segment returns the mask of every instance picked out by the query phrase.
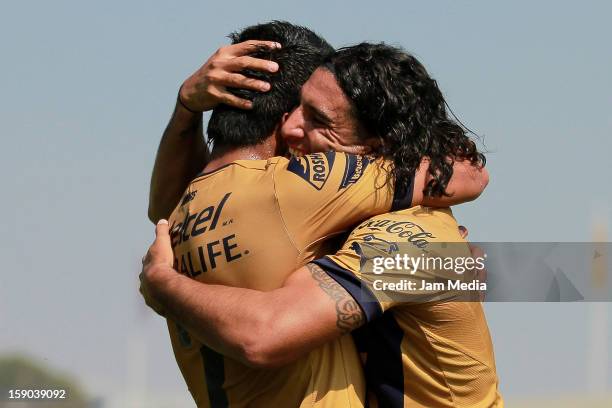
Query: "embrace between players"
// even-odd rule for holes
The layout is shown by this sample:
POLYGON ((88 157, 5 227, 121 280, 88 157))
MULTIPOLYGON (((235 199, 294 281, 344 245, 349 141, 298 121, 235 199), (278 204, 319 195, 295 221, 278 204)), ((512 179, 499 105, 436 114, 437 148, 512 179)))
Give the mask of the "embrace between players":
MULTIPOLYGON (((176 359, 197 407, 502 407, 492 345, 481 303, 445 299, 437 301, 405 301, 371 290, 371 275, 363 273, 361 247, 376 242, 403 244, 378 250, 399 250, 418 256, 429 244, 456 243, 452 252, 470 256, 470 249, 448 206, 476 199, 489 182, 483 157, 462 126, 448 116, 442 93, 419 61, 401 49, 382 44, 364 43, 336 51, 320 37, 304 27, 276 21, 247 28, 231 36, 232 44, 219 50, 180 87, 176 108, 160 142, 151 181, 149 218, 157 223, 155 240, 144 259, 140 288, 147 304, 166 319, 176 359), (202 134, 202 112, 212 110, 206 133, 213 146, 210 152, 202 134), (410 236, 420 235, 419 246, 410 244, 410 236)), ((419 270, 417 276, 428 276, 431 271, 419 270)))

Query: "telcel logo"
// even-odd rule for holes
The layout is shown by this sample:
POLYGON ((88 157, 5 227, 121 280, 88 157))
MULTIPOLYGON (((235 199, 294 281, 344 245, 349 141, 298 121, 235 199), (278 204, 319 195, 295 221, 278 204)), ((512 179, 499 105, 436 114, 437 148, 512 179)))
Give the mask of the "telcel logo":
POLYGON ((176 220, 172 223, 170 231, 172 248, 174 248, 178 245, 189 240, 191 238, 202 234, 207 231, 211 231, 215 229, 218 223, 223 208, 231 194, 231 191, 223 197, 217 205, 213 205, 205 208, 202 211, 191 214, 189 211, 182 222, 176 224, 176 220))

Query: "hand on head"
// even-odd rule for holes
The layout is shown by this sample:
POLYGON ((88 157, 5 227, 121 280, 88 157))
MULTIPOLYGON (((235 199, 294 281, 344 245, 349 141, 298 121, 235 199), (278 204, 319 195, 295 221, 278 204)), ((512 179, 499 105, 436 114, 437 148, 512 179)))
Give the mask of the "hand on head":
POLYGON ((281 47, 277 42, 251 40, 220 48, 194 73, 183 83, 179 92, 179 98, 182 105, 192 112, 200 112, 210 110, 221 103, 243 109, 250 109, 252 105, 251 101, 239 98, 229 91, 228 87, 254 90, 264 92, 270 90, 270 83, 245 76, 240 71, 251 70, 273 73, 278 71, 279 67, 276 62, 250 57, 249 54, 262 48, 274 49, 281 47))

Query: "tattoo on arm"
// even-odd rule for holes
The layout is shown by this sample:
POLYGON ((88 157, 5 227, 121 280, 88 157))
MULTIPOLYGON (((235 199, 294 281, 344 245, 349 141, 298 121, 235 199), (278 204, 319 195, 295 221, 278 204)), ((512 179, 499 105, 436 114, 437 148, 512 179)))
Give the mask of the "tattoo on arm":
POLYGON ((336 325, 343 335, 365 324, 365 318, 362 309, 349 293, 316 264, 310 263, 306 265, 310 272, 313 278, 324 292, 331 297, 335 304, 337 318, 336 325))

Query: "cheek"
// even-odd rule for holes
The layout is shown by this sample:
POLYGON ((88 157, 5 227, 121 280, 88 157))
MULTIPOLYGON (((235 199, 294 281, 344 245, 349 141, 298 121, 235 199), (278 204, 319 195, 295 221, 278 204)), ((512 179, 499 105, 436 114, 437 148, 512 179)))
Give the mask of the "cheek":
POLYGON ((330 134, 328 134, 329 132, 321 130, 312 130, 307 132, 307 136, 309 144, 310 152, 323 152, 333 150, 334 144, 330 134))

